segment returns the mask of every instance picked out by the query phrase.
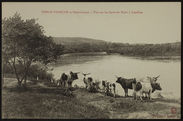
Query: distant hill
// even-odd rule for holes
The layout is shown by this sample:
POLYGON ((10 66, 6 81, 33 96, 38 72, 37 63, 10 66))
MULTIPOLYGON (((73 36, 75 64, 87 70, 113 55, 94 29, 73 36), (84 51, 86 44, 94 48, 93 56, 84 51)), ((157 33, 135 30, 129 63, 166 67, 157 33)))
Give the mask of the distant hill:
POLYGON ((94 52, 99 51, 97 52, 105 51, 107 46, 107 42, 103 40, 92 39, 88 38, 76 37, 55 37, 53 38, 55 43, 57 44, 61 44, 65 46, 65 50, 66 54, 68 52, 94 52))
POLYGON ((163 56, 168 56, 181 55, 181 42, 168 43, 158 44, 134 44, 109 42, 102 40, 88 38, 76 37, 54 37, 53 39, 56 44, 60 44, 64 46, 64 53, 86 52, 100 52, 115 53, 119 53, 123 55, 140 56, 163 56))
POLYGON ((75 37, 54 37, 54 40, 56 44, 60 44, 65 45, 73 44, 86 43, 94 44, 98 43, 103 44, 101 43, 106 43, 106 41, 102 40, 93 39, 89 38, 75 37))

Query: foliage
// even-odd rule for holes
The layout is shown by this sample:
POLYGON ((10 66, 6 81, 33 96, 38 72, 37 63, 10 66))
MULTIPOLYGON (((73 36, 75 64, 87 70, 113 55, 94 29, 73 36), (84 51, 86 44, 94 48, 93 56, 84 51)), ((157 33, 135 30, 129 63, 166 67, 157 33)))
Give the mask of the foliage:
MULTIPOLYGON (((48 73, 47 70, 42 68, 38 65, 31 65, 28 71, 27 75, 27 79, 32 80, 36 80, 38 75, 39 77, 39 79, 44 81, 48 80, 46 81, 51 81, 49 80, 53 79, 53 75, 52 73, 48 73)), ((14 72, 9 65, 5 65, 7 66, 4 65, 5 68, 4 71, 5 75, 10 75, 8 74, 13 75, 14 75, 14 72)), ((16 66, 17 70, 23 70, 23 68, 20 64, 16 64, 16 66)), ((21 71, 17 71, 19 72, 21 71)))
POLYGON ((86 38, 74 37, 55 37, 53 38, 55 43, 59 45, 61 44, 65 46, 64 51, 64 53, 68 53, 83 52, 102 52, 106 50, 107 46, 105 45, 108 43, 102 40, 98 40, 86 38))
POLYGON ((181 43, 179 42, 172 43, 158 44, 135 44, 123 43, 111 42, 107 42, 102 40, 98 40, 86 38, 76 37, 54 37, 54 42, 59 45, 62 44, 65 46, 64 53, 86 52, 100 52, 115 53, 119 53, 123 55, 138 56, 174 56, 181 55, 181 43))
POLYGON ((180 56, 181 54, 181 45, 178 41, 178 43, 174 43, 158 44, 124 44, 120 43, 122 44, 111 43, 110 42, 109 47, 107 51, 109 53, 119 53, 123 55, 134 56, 180 56))
POLYGON ((22 20, 22 19, 20 15, 21 14, 15 13, 13 17, 5 18, 3 19, 2 24, 2 51, 3 61, 4 63, 8 63, 14 72, 18 81, 19 86, 21 86, 24 79, 24 83, 26 84, 26 80, 28 72, 30 67, 33 62, 40 62, 46 65, 51 62, 55 61, 58 55, 57 54, 59 53, 58 50, 61 50, 59 46, 54 43, 53 44, 53 39, 54 38, 45 36, 44 33, 43 27, 36 23, 36 19, 32 19, 22 20), (17 65, 21 66, 21 68, 16 68, 17 65))

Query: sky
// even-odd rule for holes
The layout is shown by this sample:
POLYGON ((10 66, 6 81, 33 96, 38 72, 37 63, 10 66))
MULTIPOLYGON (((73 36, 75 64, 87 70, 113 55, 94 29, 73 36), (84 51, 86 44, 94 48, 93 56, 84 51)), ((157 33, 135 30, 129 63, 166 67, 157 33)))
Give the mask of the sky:
POLYGON ((134 43, 165 43, 181 41, 181 2, 120 2, 116 3, 110 2, 90 3, 88 2, 84 3, 80 2, 76 3, 72 2, 67 3, 65 2, 27 2, 2 2, 2 18, 7 17, 12 17, 17 11, 21 15, 23 19, 36 18, 38 23, 44 27, 45 33, 46 35, 56 37, 83 37, 104 40, 113 42, 134 43))

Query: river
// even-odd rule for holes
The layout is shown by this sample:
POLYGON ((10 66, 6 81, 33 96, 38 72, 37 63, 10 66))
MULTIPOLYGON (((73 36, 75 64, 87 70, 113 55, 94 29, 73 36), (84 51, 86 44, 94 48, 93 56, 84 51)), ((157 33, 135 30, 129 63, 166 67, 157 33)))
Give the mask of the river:
MULTIPOLYGON (((146 78, 146 76, 150 76, 151 77, 160 75, 160 76, 157 81, 158 82, 159 82, 162 88, 162 91, 155 91, 154 95, 160 94, 164 97, 169 98, 176 98, 180 99, 181 95, 181 62, 179 58, 179 60, 175 60, 163 59, 164 60, 155 59, 151 60, 147 59, 142 59, 131 57, 124 56, 116 54, 109 55, 101 54, 69 54, 61 57, 61 58, 57 63, 53 65, 54 70, 53 68, 52 74, 53 73, 55 79, 59 79, 61 75, 63 72, 68 73, 71 71, 76 72, 81 72, 78 74, 79 78, 78 80, 74 81, 73 85, 84 86, 82 73, 91 73, 91 75, 90 76, 97 80, 107 80, 111 82, 115 82, 117 80, 116 79, 115 75, 124 77, 125 78, 135 78, 139 79, 142 78, 146 78)), ((118 83, 117 86, 117 93, 120 95, 124 95, 124 92, 122 88, 118 83)), ((129 95, 132 95, 132 90, 129 90, 129 95)))

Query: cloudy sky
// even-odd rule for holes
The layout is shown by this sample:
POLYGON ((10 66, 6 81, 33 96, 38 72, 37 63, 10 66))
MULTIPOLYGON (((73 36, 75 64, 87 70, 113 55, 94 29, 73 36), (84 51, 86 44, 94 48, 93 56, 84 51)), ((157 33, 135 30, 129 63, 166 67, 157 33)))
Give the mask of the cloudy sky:
POLYGON ((56 37, 84 37, 98 39, 115 42, 134 43, 161 43, 181 41, 181 2, 140 2, 136 2, 127 3, 129 2, 115 3, 80 3, 82 2, 77 3, 51 2, 47 3, 29 2, 24 3, 18 2, 2 2, 2 17, 10 17, 16 12, 20 13, 23 19, 38 18, 38 23, 43 26, 46 32, 45 34, 56 37))

